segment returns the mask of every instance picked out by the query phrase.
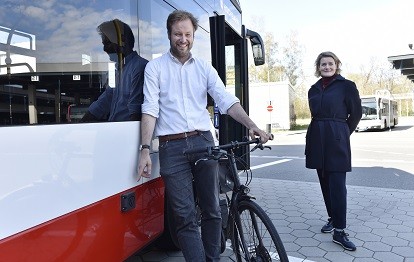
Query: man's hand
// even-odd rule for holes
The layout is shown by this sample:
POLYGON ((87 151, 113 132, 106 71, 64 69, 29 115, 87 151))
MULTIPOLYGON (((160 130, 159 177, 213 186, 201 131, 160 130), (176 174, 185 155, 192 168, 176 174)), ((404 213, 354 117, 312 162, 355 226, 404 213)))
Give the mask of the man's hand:
POLYGON ((141 177, 149 178, 151 174, 152 161, 151 160, 149 152, 149 149, 144 149, 140 151, 140 156, 138 164, 138 177, 137 181, 138 181, 142 178, 141 177))
POLYGON ((256 127, 253 128, 249 130, 249 134, 252 140, 256 138, 256 136, 260 136, 260 139, 263 144, 267 142, 270 138, 271 140, 271 134, 269 134, 262 130, 256 127))

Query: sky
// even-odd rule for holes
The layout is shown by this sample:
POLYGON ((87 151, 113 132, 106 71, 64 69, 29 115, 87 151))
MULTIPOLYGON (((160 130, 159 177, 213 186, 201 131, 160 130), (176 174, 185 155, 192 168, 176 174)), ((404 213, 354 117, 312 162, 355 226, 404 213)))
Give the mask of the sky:
POLYGON ((414 43, 414 0, 349 0, 345 1, 311 0, 240 0, 243 23, 249 28, 260 33, 262 37, 267 32, 272 32, 280 47, 284 45, 284 39, 293 32, 297 33, 299 42, 304 48, 303 67, 306 74, 312 74, 314 62, 318 54, 324 51, 333 51, 343 63, 343 74, 360 72, 362 68, 369 68, 372 62, 389 66, 388 57, 396 55, 410 54, 414 52, 407 47, 409 43, 414 43), (261 19, 261 23, 257 23, 261 19))

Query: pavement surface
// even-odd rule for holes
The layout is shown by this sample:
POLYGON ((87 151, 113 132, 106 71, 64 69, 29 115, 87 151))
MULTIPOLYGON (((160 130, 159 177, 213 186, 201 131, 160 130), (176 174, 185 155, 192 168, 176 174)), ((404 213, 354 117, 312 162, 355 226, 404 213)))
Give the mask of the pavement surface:
MULTIPOLYGON (((332 242, 332 234, 321 234, 320 230, 326 221, 326 212, 318 183, 289 181, 270 179, 263 179, 255 178, 250 185, 252 194, 257 197, 257 202, 266 210, 276 227, 281 237, 291 262, 308 261, 316 261, 321 262, 328 261, 343 262, 347 261, 358 262, 378 261, 391 262, 414 262, 414 191, 354 186, 348 186, 348 211, 347 218, 349 238, 357 247, 357 251, 346 251, 340 246, 332 242)), ((141 261, 184 261, 183 257, 181 252, 165 252, 158 250, 148 249, 129 258, 126 262, 141 261)), ((229 247, 222 255, 221 261, 236 261, 229 247)))
MULTIPOLYGON (((309 262, 313 261, 318 262, 332 261, 339 262, 369 262, 373 261, 394 262, 414 262, 414 190, 407 190, 360 186, 348 186, 347 232, 351 241, 357 246, 357 251, 346 251, 340 246, 332 242, 332 233, 324 234, 319 231, 326 222, 327 217, 319 183, 256 178, 253 179, 249 187, 256 200, 269 215, 280 235, 291 262, 309 262)), ((158 261, 168 262, 185 261, 181 252, 166 252, 149 248, 141 252, 134 254, 125 262, 158 261)), ((236 261, 229 247, 221 256, 221 261, 236 261)), ((284 137, 284 141, 295 138, 290 135, 304 131, 290 131, 278 134, 284 137)))

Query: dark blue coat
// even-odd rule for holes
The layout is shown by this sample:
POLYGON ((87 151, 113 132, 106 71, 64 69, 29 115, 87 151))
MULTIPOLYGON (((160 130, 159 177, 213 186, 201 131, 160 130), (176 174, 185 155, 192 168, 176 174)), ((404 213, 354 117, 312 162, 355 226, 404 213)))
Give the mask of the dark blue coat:
POLYGON ((346 79, 340 75, 339 75, 325 88, 322 87, 322 79, 320 79, 308 90, 308 100, 311 113, 312 119, 307 131, 305 152, 306 158, 306 167, 312 169, 322 169, 333 172, 347 172, 351 171, 351 159, 350 136, 357 126, 362 116, 362 110, 360 97, 355 83, 346 79))

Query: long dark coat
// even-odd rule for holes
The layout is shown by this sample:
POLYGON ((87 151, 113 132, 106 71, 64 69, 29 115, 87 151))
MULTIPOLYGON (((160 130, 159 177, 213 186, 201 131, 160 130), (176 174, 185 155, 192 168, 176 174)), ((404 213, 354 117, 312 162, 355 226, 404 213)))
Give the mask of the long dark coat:
POLYGON ((307 131, 305 152, 306 158, 306 167, 312 169, 322 169, 326 171, 337 172, 347 172, 351 171, 351 157, 350 136, 357 126, 362 116, 362 110, 360 97, 355 83, 346 79, 338 74, 333 81, 324 88, 322 86, 322 79, 320 79, 308 90, 308 100, 311 113, 312 119, 307 131))

